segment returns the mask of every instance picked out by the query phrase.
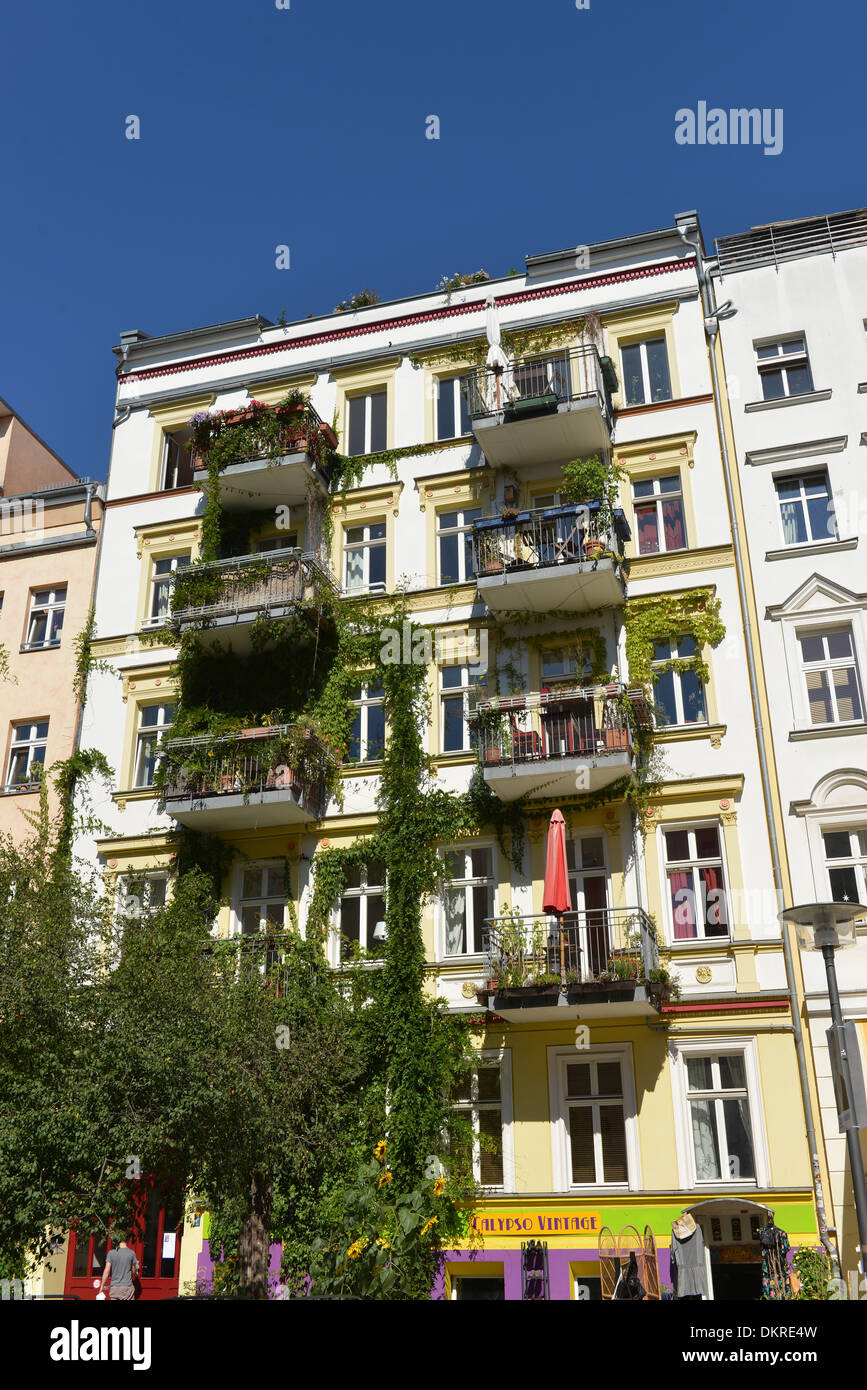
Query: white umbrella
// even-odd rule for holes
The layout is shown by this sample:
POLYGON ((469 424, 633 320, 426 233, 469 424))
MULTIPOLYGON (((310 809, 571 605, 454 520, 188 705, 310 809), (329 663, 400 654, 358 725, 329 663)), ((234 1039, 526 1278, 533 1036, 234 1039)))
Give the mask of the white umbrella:
POLYGON ((510 362, 501 345, 500 325, 494 295, 489 295, 486 301, 486 334, 489 346, 485 366, 493 373, 488 379, 488 391, 491 398, 487 402, 489 410, 499 408, 503 399, 511 399, 514 394, 514 385, 510 362))

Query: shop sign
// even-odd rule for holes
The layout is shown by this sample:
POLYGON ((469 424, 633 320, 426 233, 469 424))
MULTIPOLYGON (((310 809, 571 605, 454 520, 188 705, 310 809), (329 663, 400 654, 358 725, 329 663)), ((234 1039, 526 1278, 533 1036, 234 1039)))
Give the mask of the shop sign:
POLYGON ((587 1212, 573 1214, 536 1212, 538 1213, 509 1213, 473 1214, 470 1219, 471 1230, 475 1233, 486 1236, 541 1237, 556 1235, 598 1236, 602 1226, 601 1214, 597 1212, 587 1212))

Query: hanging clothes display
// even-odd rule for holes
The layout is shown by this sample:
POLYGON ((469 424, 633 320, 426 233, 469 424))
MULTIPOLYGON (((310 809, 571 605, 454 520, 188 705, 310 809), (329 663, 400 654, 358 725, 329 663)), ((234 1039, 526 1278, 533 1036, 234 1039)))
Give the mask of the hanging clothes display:
POLYGON ((705 1249, 702 1232, 689 1212, 685 1212, 672 1224, 671 1241, 671 1273, 672 1285, 677 1299, 698 1299, 707 1296, 707 1283, 705 1249))
POLYGON ((627 1267, 625 1271, 621 1270, 612 1297, 612 1301, 643 1301, 646 1297, 646 1292, 640 1281, 636 1255, 634 1251, 630 1253, 627 1267))
POLYGON ((762 1295, 763 1299, 784 1300, 791 1299, 793 1295, 787 1257, 790 1247, 787 1234, 775 1226, 773 1212, 769 1212, 767 1224, 761 1227, 758 1232, 762 1258, 762 1295))

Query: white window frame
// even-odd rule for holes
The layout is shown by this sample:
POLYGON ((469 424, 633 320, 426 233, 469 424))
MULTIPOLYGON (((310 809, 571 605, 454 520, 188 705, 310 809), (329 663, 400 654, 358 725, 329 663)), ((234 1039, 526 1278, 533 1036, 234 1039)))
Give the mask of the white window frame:
POLYGON ((141 915, 137 909, 127 910, 126 903, 138 902, 143 910, 149 910, 152 905, 150 889, 152 884, 158 882, 163 885, 165 892, 164 900, 158 907, 164 907, 168 901, 168 870, 143 870, 139 873, 127 872, 117 877, 115 895, 116 903, 116 913, 118 917, 135 920, 141 915), (142 903, 137 894, 130 894, 129 889, 132 884, 144 886, 147 894, 146 901, 142 903))
POLYGON ((856 901, 867 906, 867 852, 852 854, 829 859, 824 842, 824 834, 846 834, 849 838, 850 852, 854 837, 860 834, 867 836, 867 819, 862 819, 860 824, 823 824, 820 829, 825 881, 827 889, 827 901, 833 900, 830 876, 831 869, 840 868, 854 868, 858 894, 856 901))
POLYGON ((758 1058, 757 1038, 706 1037, 673 1040, 668 1043, 674 1115, 679 1185, 684 1190, 738 1191, 746 1187, 760 1189, 771 1186, 770 1168, 758 1058), (696 1177, 686 1064, 687 1057, 742 1055, 744 1060, 753 1140, 755 1179, 742 1178, 698 1181, 696 1177))
POLYGON ((763 400, 776 400, 801 396, 812 392, 815 388, 805 333, 796 332, 775 338, 757 341, 753 343, 757 371, 763 400), (810 384, 806 392, 790 392, 787 367, 806 367, 809 374, 810 384), (779 372, 784 389, 782 396, 765 396, 763 378, 779 372), (794 353, 783 353, 782 348, 784 343, 800 341, 805 345, 801 351, 794 353), (776 346, 777 350, 776 356, 759 357, 759 350, 776 346))
POLYGON ((345 408, 346 412, 346 443, 347 455, 353 457, 363 457, 377 451, 372 450, 372 414, 371 397, 381 395, 385 396, 386 418, 386 438, 383 448, 388 448, 388 385, 372 387, 368 390, 354 393, 346 396, 345 408), (353 455, 348 454, 350 443, 350 420, 353 402, 364 401, 364 449, 362 453, 353 455))
MULTIPOLYGON (((708 724, 708 683, 702 682, 698 677, 704 699, 704 718, 690 721, 685 720, 685 702, 682 687, 682 673, 674 669, 664 673, 672 676, 676 710, 679 719, 673 724, 656 723, 656 727, 661 730, 690 729, 708 724)), ((654 647, 659 640, 668 642, 669 656, 658 658, 654 657, 651 661, 651 669, 672 660, 687 659, 678 657, 671 652, 672 640, 667 638, 653 640, 654 647)), ((693 633, 683 632, 677 639, 678 647, 683 638, 692 638, 696 649, 695 654, 698 658, 702 654, 693 633)), ((654 703, 658 703, 654 698, 654 703)))
POLYGON ((801 546, 832 543, 839 539, 833 496, 828 469, 823 468, 794 473, 786 473, 773 477, 780 532, 783 546, 788 549, 796 549, 801 546), (805 483, 823 477, 826 486, 827 498, 827 520, 834 528, 817 537, 812 535, 805 488, 805 483), (804 541, 787 541, 783 511, 784 502, 779 493, 780 484, 797 483, 799 488, 798 504, 801 508, 802 519, 808 534, 804 541))
MULTIPOLYGON (((845 621, 839 622, 829 621, 821 625, 795 626, 795 642, 801 678, 800 683, 807 723, 805 727, 816 729, 844 727, 860 727, 865 721, 864 691, 854 623, 845 621), (822 671, 831 672, 837 669, 847 669, 854 668, 856 685, 861 709, 860 717, 854 720, 843 720, 838 718, 822 723, 813 723, 810 717, 810 708, 806 680, 808 672, 822 671), (848 631, 851 645, 851 656, 846 658, 827 658, 820 663, 816 662, 804 663, 801 647, 801 638, 826 638, 829 632, 836 629, 848 631)), ((837 695, 833 680, 828 680, 828 687, 834 712, 838 712, 837 695)))
POLYGON ((374 697, 369 696, 370 684, 362 677, 357 683, 362 691, 359 699, 351 698, 349 702, 353 708, 359 710, 360 714, 359 745, 360 744, 358 759, 350 759, 348 752, 345 761, 346 766, 354 768, 369 762, 380 762, 383 756, 385 743, 385 729, 383 733, 383 749, 373 758, 368 758, 369 746, 369 724, 368 711, 373 708, 384 708, 385 693, 383 686, 381 695, 374 697))
POLYGON ((478 680, 473 680, 469 673, 477 668, 466 664, 448 663, 437 667, 439 714, 439 755, 444 756, 464 754, 474 751, 476 746, 473 733, 468 722, 470 711, 470 693, 482 683, 478 680), (460 749, 445 750, 445 703, 450 700, 456 703, 458 698, 462 698, 463 718, 463 743, 460 749), (443 684, 442 673, 446 670, 459 670, 461 674, 461 684, 447 687, 443 684))
POLYGON ((348 962, 342 959, 342 905, 345 898, 359 899, 360 903, 359 918, 359 945, 362 950, 372 951, 374 947, 373 934, 377 921, 369 921, 368 900, 375 896, 382 896, 387 906, 387 880, 380 884, 370 884, 368 878, 369 865, 365 862, 360 871, 361 883, 359 887, 344 888, 332 917, 332 962, 335 968, 345 967, 348 962))
MULTIPOLYGON (((511 1049, 507 1047, 476 1050, 471 1064, 474 1068, 497 1065, 500 1071, 500 1103, 502 1142, 503 1185, 487 1184, 480 1189, 485 1193, 513 1193, 516 1189, 516 1176, 514 1150, 514 1118, 512 1084, 511 1049)), ((494 1108, 495 1102, 480 1102, 472 1096, 476 1086, 475 1075, 471 1084, 471 1098, 469 1102, 456 1102, 452 1108, 457 1112, 464 1115, 469 1114, 473 1124, 473 1172, 477 1183, 481 1184, 481 1150, 476 1119, 479 1110, 494 1108)))
MULTIPOLYGON (((786 603, 768 610, 771 620, 780 623, 792 705, 794 733, 802 737, 821 736, 825 730, 850 730, 861 732, 867 719, 851 724, 815 725, 811 723, 799 638, 811 634, 821 635, 830 627, 850 627, 859 676, 867 670, 867 609, 856 595, 829 580, 814 576, 807 584, 800 587, 786 603)), ((861 691, 863 701, 863 681, 861 691)))
POLYGON ((68 586, 65 582, 61 585, 50 586, 46 589, 31 589, 25 641, 22 645, 22 651, 33 651, 53 649, 60 646, 63 620, 67 598, 68 586), (41 641, 33 640, 32 633, 36 615, 46 615, 46 639, 41 641), (48 593, 48 600, 44 603, 37 603, 37 593, 48 593), (60 617, 60 626, 55 635, 55 623, 58 613, 60 617), (57 598, 61 593, 63 598, 57 598))
MULTIPOLYGON (((243 912, 245 906, 282 902, 284 907, 283 924, 278 928, 275 924, 268 922, 274 933, 288 930, 289 913, 288 908, 291 886, 288 867, 284 859, 267 859, 246 861, 236 866, 234 889, 232 900, 232 936, 239 938, 243 937, 252 938, 257 934, 243 931, 243 912), (286 873, 285 891, 282 895, 265 893, 247 898, 243 897, 244 873, 253 870, 271 870, 278 869, 286 873)), ((268 935, 268 931, 263 931, 262 923, 269 920, 262 917, 260 912, 259 927, 259 935, 268 935)))
POLYGON ((551 1131, 553 1188, 556 1193, 612 1193, 641 1190, 642 1184, 632 1043, 627 1042, 576 1050, 575 1046, 547 1048, 551 1131), (573 1185, 571 1179, 571 1156, 568 1115, 566 1064, 588 1062, 620 1062, 623 1091, 623 1105, 628 1182, 609 1183, 603 1182, 590 1185, 573 1185))
POLYGON ((284 535, 260 539, 254 543, 254 553, 259 554, 271 553, 277 551, 298 549, 298 527, 284 535))
POLYGON ((466 385, 468 381, 468 374, 465 372, 457 374, 447 374, 435 377, 437 385, 434 401, 434 429, 436 441, 465 438, 472 434, 472 426, 466 394, 466 385), (439 407, 440 395, 447 383, 452 385, 454 416, 456 432, 450 435, 440 433, 439 424, 439 407), (460 431, 462 415, 462 400, 464 404, 464 411, 467 416, 467 431, 460 431))
POLYGON ((669 380, 669 396, 659 399, 667 401, 674 399, 668 336, 664 333, 650 333, 646 338, 619 343, 623 403, 625 408, 630 408, 657 403, 652 398, 647 357, 647 343, 662 342, 665 348, 669 380), (639 347, 643 401, 630 403, 628 399, 625 370, 623 363, 623 355, 624 349, 639 347))
MULTIPOLYGON (((496 842, 492 840, 480 840, 444 846, 439 850, 440 857, 444 859, 451 853, 463 854, 465 876, 455 880, 448 878, 444 883, 450 886, 455 882, 464 888, 468 927, 467 940, 472 936, 480 941, 483 924, 475 922, 472 888, 490 883, 492 890, 492 917, 494 913, 499 883, 498 875, 499 867, 496 842), (467 868, 472 868, 470 855, 473 850, 489 850, 491 855, 491 874, 489 879, 466 875, 467 868)), ((445 908, 441 893, 437 899, 436 910, 437 956, 439 960, 457 961, 462 960, 478 961, 483 955, 482 950, 447 954, 447 926, 445 908)))
POLYGON ((170 613, 172 579, 179 569, 188 567, 191 563, 192 556, 191 552, 181 552, 171 555, 151 557, 151 571, 148 595, 148 610, 141 628, 159 627, 164 625, 170 613), (166 612, 163 617, 154 611, 157 606, 157 597, 159 589, 163 584, 167 589, 166 612), (168 570, 162 574, 158 573, 157 566, 165 564, 169 566, 168 570))
MULTIPOLYGON (((673 821, 660 824, 657 831, 660 879, 664 900, 664 913, 668 949, 698 950, 719 947, 733 940, 734 924, 732 919, 734 895, 727 862, 724 829, 722 822, 718 819, 712 817, 684 822, 673 821), (694 937, 676 938, 674 934, 675 925, 668 881, 668 869, 675 866, 667 860, 665 832, 682 831, 692 834, 699 829, 713 828, 717 830, 720 849, 720 856, 727 907, 728 929, 726 935, 704 936, 705 922, 698 922, 702 933, 694 937)), ((685 861, 693 873, 693 886, 695 882, 694 872, 703 863, 711 864, 711 860, 693 856, 690 861, 685 861)), ((696 907, 699 900, 696 896, 696 907)))
POLYGON ((21 781, 13 783, 12 778, 13 763, 18 755, 25 748, 29 750, 26 771, 29 772, 34 765, 33 753, 41 748, 43 755, 42 761, 37 764, 44 770, 50 719, 32 719, 12 723, 10 748, 5 785, 8 790, 27 790, 39 785, 37 781, 21 781), (45 736, 39 736, 37 731, 40 725, 45 725, 46 731, 45 736), (20 731, 27 731, 26 737, 20 737, 20 731))
POLYGON ((632 478, 632 502, 636 559, 646 555, 657 554, 678 553, 689 548, 689 538, 682 476, 679 467, 646 477, 632 478), (681 507, 681 517, 685 544, 681 547, 673 547, 669 549, 665 543, 665 530, 662 507, 665 501, 679 500, 681 507), (657 550, 643 552, 639 551, 637 508, 648 510, 651 506, 655 507, 658 545, 657 550), (675 491, 663 492, 658 489, 657 485, 662 478, 677 477, 679 486, 675 491), (642 483, 653 483, 653 492, 644 497, 635 497, 635 486, 642 483))
POLYGON ((468 572, 472 565, 472 550, 468 556, 468 544, 466 540, 462 542, 460 538, 472 535, 474 521, 483 517, 483 509, 478 503, 470 506, 447 507, 437 512, 436 540, 437 580, 438 586, 472 582, 475 578, 475 571, 468 572), (458 536, 458 578, 444 581, 442 574, 441 539, 451 536, 458 536), (441 527, 441 518, 454 512, 458 519, 456 526, 441 527), (467 512, 477 512, 478 516, 467 522, 465 516, 467 512))
POLYGON ((139 781, 142 765, 142 751, 144 743, 151 739, 156 740, 157 747, 167 731, 172 727, 177 706, 176 697, 170 699, 156 700, 144 699, 136 706, 137 721, 134 752, 133 781, 133 789, 147 790, 153 787, 153 779, 149 782, 139 781), (145 709, 155 707, 164 711, 170 707, 174 710, 172 719, 161 718, 155 725, 143 726, 143 716, 145 709))
POLYGON ((387 521, 383 518, 369 518, 345 524, 343 530, 343 581, 344 593, 349 596, 361 595, 370 593, 383 594, 387 591, 387 579, 371 588, 370 579, 370 551, 377 547, 382 549, 387 561, 388 532, 387 521), (362 583, 354 587, 349 585, 348 554, 362 551, 362 583), (349 532, 362 529, 363 534, 362 539, 350 542, 348 538, 349 532), (383 536, 371 538, 369 533, 372 526, 382 527, 384 532, 383 536))

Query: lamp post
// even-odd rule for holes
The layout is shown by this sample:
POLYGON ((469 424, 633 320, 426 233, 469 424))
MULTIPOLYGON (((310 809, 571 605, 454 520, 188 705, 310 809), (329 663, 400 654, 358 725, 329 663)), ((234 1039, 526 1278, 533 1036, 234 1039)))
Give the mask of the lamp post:
MULTIPOLYGON (((836 973, 835 952, 856 945, 855 923, 867 916, 867 908, 857 903, 831 902, 810 904, 787 909, 779 914, 780 920, 796 926, 799 945, 804 949, 821 952, 825 963, 832 1023, 837 1037, 843 1037, 843 1019, 836 973)), ((845 1130, 861 1252, 861 1273, 867 1272, 867 1186, 858 1130, 851 1123, 845 1130)), ((854 1094, 847 1050, 844 1043, 840 1048, 840 1074, 847 1094, 850 1098, 854 1094)))

